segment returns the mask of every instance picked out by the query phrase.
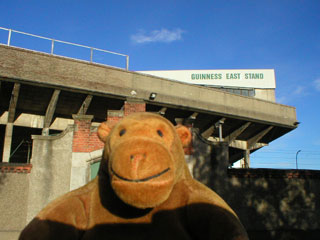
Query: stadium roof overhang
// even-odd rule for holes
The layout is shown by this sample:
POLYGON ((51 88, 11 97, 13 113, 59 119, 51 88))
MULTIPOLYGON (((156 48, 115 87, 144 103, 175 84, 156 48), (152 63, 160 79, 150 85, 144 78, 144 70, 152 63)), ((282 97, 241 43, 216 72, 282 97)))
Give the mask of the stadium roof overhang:
MULTIPOLYGON (((1 92, 0 115, 1 123, 6 124, 3 119, 17 125, 23 125, 19 118, 25 114, 39 117, 42 122, 41 127, 51 127, 56 118, 72 119, 72 114, 86 114, 94 116, 93 122, 104 122, 108 110, 120 110, 128 99, 144 101, 148 111, 160 113, 174 123, 181 121, 199 129, 199 133, 205 138, 214 141, 227 141, 230 147, 229 154, 231 163, 242 158, 245 150, 253 151, 266 145, 297 127, 296 111, 294 107, 287 106, 253 98, 236 95, 214 89, 192 85, 102 65, 16 48, 0 45, 0 82, 1 92)), ((32 127, 27 124, 25 127, 32 127)))

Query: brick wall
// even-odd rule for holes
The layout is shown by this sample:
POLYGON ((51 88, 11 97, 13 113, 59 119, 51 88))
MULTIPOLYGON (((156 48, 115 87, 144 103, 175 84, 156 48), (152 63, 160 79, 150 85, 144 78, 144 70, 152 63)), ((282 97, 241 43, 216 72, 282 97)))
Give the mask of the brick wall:
POLYGON ((31 172, 32 164, 14 163, 0 163, 0 173, 29 173, 31 172))
MULTIPOLYGON (((97 135, 97 128, 91 126, 91 122, 94 116, 90 115, 73 115, 75 126, 73 141, 73 152, 90 152, 104 148, 103 147, 105 143, 101 142, 97 135)), ((146 112, 146 103, 139 101, 132 101, 126 101, 124 105, 124 110, 109 110, 107 114, 107 120, 110 126, 113 126, 120 120, 125 116, 129 115, 136 112, 146 112)))
POLYGON ((72 149, 73 152, 90 152, 103 148, 103 144, 99 139, 97 135, 97 129, 91 127, 91 123, 93 116, 89 115, 73 115, 75 126, 72 149))
POLYGON ((124 117, 124 111, 122 110, 109 110, 107 114, 107 121, 109 126, 112 127, 119 121, 124 117))
POLYGON ((144 102, 138 101, 134 101, 134 100, 132 101, 126 101, 124 105, 124 116, 130 115, 131 113, 140 112, 145 112, 146 110, 146 104, 144 102))
MULTIPOLYGON (((75 128, 73 142, 73 152, 91 152, 97 150, 102 149, 104 145, 99 139, 97 135, 97 128, 92 127, 91 124, 93 117, 92 115, 73 115, 74 120, 75 124, 75 128)), ((146 112, 146 103, 139 101, 132 100, 134 101, 126 101, 124 105, 123 110, 109 110, 107 114, 107 121, 109 126, 113 126, 124 117, 136 112, 146 112)), ((184 147, 185 155, 192 155, 193 151, 192 143, 191 145, 184 147)), ((183 124, 190 128, 192 127, 187 124, 183 124)), ((183 123, 178 121, 178 125, 183 123)))

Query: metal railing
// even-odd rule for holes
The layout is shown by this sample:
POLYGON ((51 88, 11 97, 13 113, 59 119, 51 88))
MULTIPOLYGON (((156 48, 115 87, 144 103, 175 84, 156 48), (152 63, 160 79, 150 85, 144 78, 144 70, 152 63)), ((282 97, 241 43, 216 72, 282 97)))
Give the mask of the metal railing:
POLYGON ((19 149, 22 145, 22 144, 26 143, 28 146, 27 161, 27 163, 30 163, 31 146, 31 142, 23 139, 20 143, 14 150, 11 154, 9 158, 9 163, 10 161, 10 160, 19 149))
MULTIPOLYGON (((5 30, 8 31, 8 35, 7 44, 8 46, 12 46, 11 43, 12 34, 13 32, 16 33, 34 37, 42 39, 51 41, 51 50, 50 54, 53 55, 54 55, 54 47, 56 42, 70 45, 85 48, 90 49, 90 61, 91 63, 95 63, 93 60, 93 55, 94 51, 98 51, 106 53, 115 55, 122 56, 126 58, 126 65, 125 69, 128 70, 129 68, 129 56, 124 54, 119 53, 106 50, 92 47, 87 46, 83 45, 55 39, 36 35, 11 29, 0 27, 1 30, 5 30)), ((55 54, 58 55, 60 54, 55 54)), ((62 56, 64 55, 59 55, 62 56)))

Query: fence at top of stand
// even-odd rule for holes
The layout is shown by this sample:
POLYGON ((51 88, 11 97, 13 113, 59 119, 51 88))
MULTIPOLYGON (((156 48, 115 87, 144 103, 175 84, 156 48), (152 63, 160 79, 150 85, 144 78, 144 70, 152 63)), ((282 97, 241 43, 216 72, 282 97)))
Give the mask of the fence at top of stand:
MULTIPOLYGON (((54 52, 55 48, 55 43, 60 43, 88 49, 90 50, 90 63, 98 63, 93 60, 95 50, 97 52, 101 52, 118 56, 125 57, 125 68, 123 69, 129 70, 129 56, 127 55, 115 52, 97 48, 92 47, 83 45, 55 39, 36 35, 28 33, 0 27, 0 30, 3 30, 8 31, 7 46, 15 46, 13 45, 12 44, 12 33, 16 33, 33 37, 46 40, 51 41, 51 49, 50 54, 53 55, 66 56, 62 54, 57 54, 54 52)), ((33 50, 35 49, 30 48, 26 48, 29 49, 33 50)), ((103 64, 106 65, 108 64, 103 64)))

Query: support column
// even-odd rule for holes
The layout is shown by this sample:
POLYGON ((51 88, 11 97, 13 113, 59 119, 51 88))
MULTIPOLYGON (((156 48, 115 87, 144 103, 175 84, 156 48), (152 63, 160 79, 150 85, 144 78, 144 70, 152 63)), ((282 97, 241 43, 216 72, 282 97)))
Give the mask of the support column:
POLYGON ((11 151, 11 147, 13 131, 13 123, 7 123, 6 128, 6 130, 4 140, 4 144, 3 153, 2 162, 9 162, 11 151))
POLYGON ((86 114, 89 107, 91 103, 93 96, 91 95, 87 95, 86 99, 83 102, 79 110, 78 111, 78 115, 84 115, 86 114))
POLYGON ((244 152, 244 168, 250 168, 250 150, 248 149, 247 148, 244 152))
POLYGON ((44 120, 44 124, 42 132, 43 137, 44 136, 48 136, 49 134, 49 130, 53 117, 56 107, 60 92, 60 90, 54 90, 54 91, 49 104, 47 108, 46 113, 44 120))
POLYGON ((250 168, 250 150, 247 149, 243 151, 243 157, 240 161, 240 164, 241 168, 250 168))
POLYGON ((3 151, 2 162, 9 162, 10 158, 11 151, 11 147, 13 132, 13 125, 15 118, 16 108, 18 100, 20 89, 20 85, 19 83, 15 83, 13 88, 9 106, 8 113, 8 120, 7 120, 5 136, 4 141, 4 146, 3 151))

